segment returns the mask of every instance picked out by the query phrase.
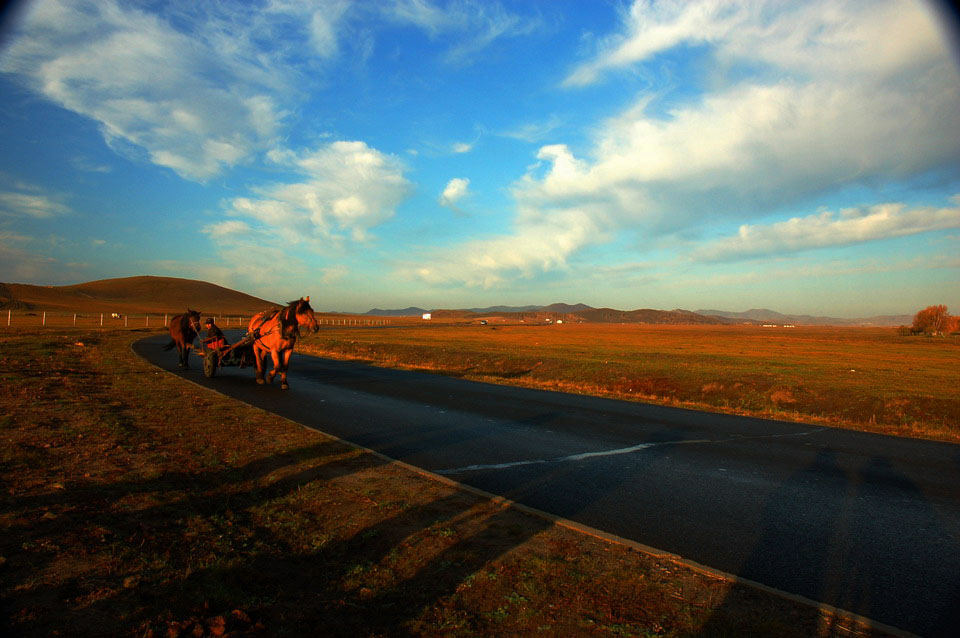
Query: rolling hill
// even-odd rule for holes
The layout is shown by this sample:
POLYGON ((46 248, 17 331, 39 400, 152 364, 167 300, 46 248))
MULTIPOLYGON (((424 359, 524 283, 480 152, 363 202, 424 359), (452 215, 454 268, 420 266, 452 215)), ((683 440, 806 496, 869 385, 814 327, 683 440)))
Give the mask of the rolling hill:
POLYGON ((107 279, 66 286, 41 286, 11 283, 0 283, 0 308, 27 311, 77 312, 81 313, 116 312, 123 314, 181 312, 189 307, 206 313, 249 315, 278 304, 207 282, 172 277, 136 276, 127 278, 107 279))

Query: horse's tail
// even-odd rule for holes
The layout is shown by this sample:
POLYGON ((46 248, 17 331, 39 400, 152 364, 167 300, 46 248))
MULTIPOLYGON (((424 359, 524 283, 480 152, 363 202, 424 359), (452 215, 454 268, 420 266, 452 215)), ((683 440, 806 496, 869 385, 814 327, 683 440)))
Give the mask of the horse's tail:
POLYGON ((171 339, 169 343, 162 347, 164 351, 168 351, 174 348, 176 344, 176 342, 175 341, 171 339))

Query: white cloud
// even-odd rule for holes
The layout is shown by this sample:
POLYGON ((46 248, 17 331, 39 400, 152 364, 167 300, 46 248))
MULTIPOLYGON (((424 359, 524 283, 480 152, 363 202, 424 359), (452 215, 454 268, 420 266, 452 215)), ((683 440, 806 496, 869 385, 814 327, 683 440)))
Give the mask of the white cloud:
MULTIPOLYGON (((678 2, 635 2, 627 16, 623 34, 610 41, 601 54, 572 73, 567 83, 588 84, 612 68, 639 65, 680 44, 707 44, 719 71, 711 80, 709 91, 662 108, 651 94, 639 94, 631 107, 597 126, 590 148, 580 153, 561 143, 540 148, 539 161, 512 189, 518 207, 514 235, 463 245, 466 252, 495 256, 445 271, 485 285, 502 281, 506 272, 531 274, 564 266, 569 255, 626 230, 646 240, 720 222, 745 222, 849 186, 904 182, 936 170, 956 175, 960 157, 960 75, 931 13, 920 3, 897 2, 787 3, 761 1, 736 5, 712 1, 678 2), (525 239, 554 248, 549 259, 521 248, 525 239), (556 216, 577 218, 579 233, 551 223, 556 216), (502 249, 506 244, 517 248, 508 258, 502 249)), ((895 216, 905 229, 911 223, 905 213, 895 216)))
POLYGON ((396 208, 410 193, 411 185, 403 175, 404 167, 398 160, 356 141, 338 141, 308 152, 276 151, 270 154, 271 159, 300 175, 300 182, 280 183, 256 189, 256 197, 235 198, 228 203, 228 214, 242 219, 227 220, 208 226, 206 230, 214 240, 227 240, 244 235, 261 236, 316 252, 329 252, 338 248, 348 240, 363 241, 369 238, 369 230, 391 218, 396 208))
MULTIPOLYGON (((66 273, 62 264, 54 258, 40 254, 29 246, 35 239, 20 234, 0 231, 0 271, 5 282, 53 284, 62 282, 66 273)), ((74 272, 69 274, 74 277, 74 272)))
POLYGON ((8 191, 0 191, 0 216, 27 217, 42 219, 63 215, 71 212, 68 207, 48 196, 26 192, 8 191))
POLYGON ((473 149, 473 143, 457 142, 452 147, 452 151, 457 154, 463 154, 471 152, 473 149))
POLYGON ((412 24, 424 30, 434 38, 447 33, 455 35, 457 43, 449 49, 445 56, 447 63, 460 64, 468 62, 473 55, 489 46, 498 39, 526 35, 538 29, 542 22, 537 18, 525 18, 506 10, 500 3, 475 0, 454 0, 443 5, 427 0, 394 0, 386 5, 385 15, 398 22, 412 24))
POLYGON ((746 60, 812 76, 875 74, 889 75, 942 56, 939 31, 932 8, 923 3, 897 0, 821 0, 798 3, 784 3, 777 0, 762 0, 746 3, 718 2, 714 0, 636 0, 625 15, 623 31, 603 41, 595 58, 577 67, 565 80, 567 86, 582 86, 598 81, 606 71, 633 66, 681 44, 706 44, 716 48, 716 57, 723 62, 746 60))
POLYGON ((593 149, 593 162, 576 158, 567 147, 544 147, 539 155, 546 169, 541 178, 529 174, 517 191, 528 204, 546 207, 569 201, 598 201, 625 226, 640 224, 654 231, 671 231, 709 217, 750 216, 857 180, 898 180, 948 166, 960 158, 960 108, 960 84, 916 88, 916 93, 875 86, 781 83, 738 87, 705 98, 701 103, 672 111, 666 120, 649 116, 642 100, 636 108, 606 122, 593 149))
POLYGON ((5 231, 0 231, 0 242, 5 246, 11 246, 14 244, 22 244, 31 241, 30 237, 17 233, 5 231))
POLYGON ((305 39, 314 43, 313 55, 321 57, 335 53, 334 27, 343 11, 341 2, 314 8, 286 2, 273 2, 262 8, 244 4, 219 5, 205 4, 202 12, 189 4, 158 4, 159 13, 153 14, 116 0, 40 0, 28 4, 0 59, 0 70, 18 75, 32 89, 62 107, 98 121, 106 141, 117 150, 143 149, 152 163, 170 168, 189 180, 206 180, 245 160, 274 142, 286 112, 281 104, 295 93, 291 58, 311 49, 301 45, 305 39), (267 39, 273 43, 268 51, 261 43, 267 39))
POLYGON ((371 241, 371 229, 391 218, 396 208, 410 193, 411 185, 403 175, 404 167, 397 159, 369 147, 363 142, 337 141, 308 151, 298 152, 286 149, 273 149, 267 158, 298 177, 296 181, 255 188, 251 196, 224 201, 225 217, 203 228, 215 247, 219 264, 200 265, 226 285, 254 291, 268 299, 288 298, 309 293, 304 291, 318 284, 331 284, 346 277, 347 271, 344 265, 318 265, 344 255, 354 243, 371 241))
MULTIPOLYGON (((694 251, 694 258, 706 261, 720 261, 801 251, 808 249, 850 244, 952 228, 960 228, 960 207, 940 208, 924 207, 910 208, 900 203, 888 203, 862 208, 846 209, 837 214, 827 211, 765 226, 755 225, 742 225, 736 235, 708 243, 694 251)), ((960 204, 960 196, 953 199, 960 204)))
POLYGON ((539 271, 563 268, 569 255, 598 236, 601 232, 589 216, 574 209, 523 222, 517 229, 515 234, 470 242, 426 255, 420 263, 403 265, 400 269, 402 275, 435 284, 446 285, 463 284, 490 288, 502 285, 513 277, 528 277, 539 271))
POLYGON ((519 140, 531 143, 541 142, 554 133, 563 123, 559 116, 554 115, 550 117, 545 121, 524 123, 512 129, 499 133, 500 136, 519 140))
POLYGON ((829 280, 841 277, 905 272, 919 270, 953 269, 960 268, 960 256, 939 253, 910 258, 836 260, 808 262, 799 259, 789 260, 761 269, 750 269, 746 271, 696 270, 680 274, 672 273, 665 283, 672 287, 711 289, 719 289, 744 285, 761 285, 773 282, 805 280, 812 282, 829 280))
POLYGON ((203 230, 214 239, 220 239, 246 235, 251 233, 251 226, 245 222, 238 220, 226 220, 221 222, 209 225, 203 230))
POLYGON ((344 265, 338 265, 320 269, 318 272, 320 276, 318 282, 327 285, 333 284, 345 278, 349 274, 349 269, 344 265))
POLYGON ((438 200, 441 206, 453 206, 464 197, 468 194, 470 180, 466 178, 453 178, 448 182, 438 200))
POLYGON ((104 164, 99 164, 92 161, 85 157, 77 156, 70 159, 71 165, 78 171, 94 173, 109 173, 113 170, 111 166, 104 164))
POLYGON ((537 23, 508 12, 499 4, 459 0, 441 6, 427 0, 397 0, 387 5, 346 0, 197 3, 182 2, 154 3, 148 9, 120 0, 38 0, 28 3, 5 42, 0 71, 18 76, 31 89, 60 106, 96 121, 111 148, 168 168, 189 180, 206 181, 276 145, 287 117, 305 97, 304 88, 324 65, 339 55, 347 33, 360 61, 372 52, 374 32, 386 22, 411 24, 433 36, 454 35, 458 43, 446 52, 447 61, 462 62, 498 38, 527 34, 537 23), (353 26, 354 19, 369 18, 362 28, 353 26))

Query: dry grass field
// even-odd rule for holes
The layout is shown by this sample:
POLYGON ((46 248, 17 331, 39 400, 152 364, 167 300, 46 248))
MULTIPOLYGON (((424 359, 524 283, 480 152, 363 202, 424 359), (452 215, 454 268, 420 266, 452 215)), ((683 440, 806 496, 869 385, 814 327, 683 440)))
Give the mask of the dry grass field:
POLYGON ((953 337, 901 336, 892 328, 830 328, 822 327, 766 328, 751 326, 682 326, 599 324, 564 324, 560 325, 419 325, 399 329, 325 330, 304 340, 302 350, 319 355, 366 360, 378 365, 414 368, 479 380, 789 420, 816 423, 907 436, 960 442, 960 339, 953 337))
MULTIPOLYGON (((493 636, 858 636, 883 634, 830 614, 705 574, 683 564, 596 539, 458 489, 157 370, 132 353, 130 343, 155 331, 33 329, 0 331, 0 634, 7 636, 493 636)), ((313 343, 415 339, 400 350, 447 349, 487 333, 432 331, 428 347, 415 332, 360 330, 324 333, 313 343)), ((526 344, 528 338, 561 332, 519 331, 471 365, 491 374, 497 361, 547 364, 550 357, 526 344), (516 350, 509 358, 500 351, 510 342, 516 350)), ((555 353, 567 352, 572 345, 554 342, 555 353)))

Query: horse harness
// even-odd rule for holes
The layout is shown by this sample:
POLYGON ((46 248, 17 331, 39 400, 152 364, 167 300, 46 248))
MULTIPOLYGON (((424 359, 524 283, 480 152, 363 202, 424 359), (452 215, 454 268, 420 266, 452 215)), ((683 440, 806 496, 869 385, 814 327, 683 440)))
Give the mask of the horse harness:
MULTIPOLYGON (((260 323, 250 333, 253 337, 255 342, 259 342, 264 349, 269 349, 262 341, 263 338, 273 333, 274 332, 282 329, 282 323, 279 315, 284 311, 279 310, 268 317, 264 317, 260 323), (276 317, 277 321, 276 325, 266 332, 262 334, 260 332, 260 328, 268 321, 276 317)), ((299 332, 298 326, 295 330, 299 332)))

